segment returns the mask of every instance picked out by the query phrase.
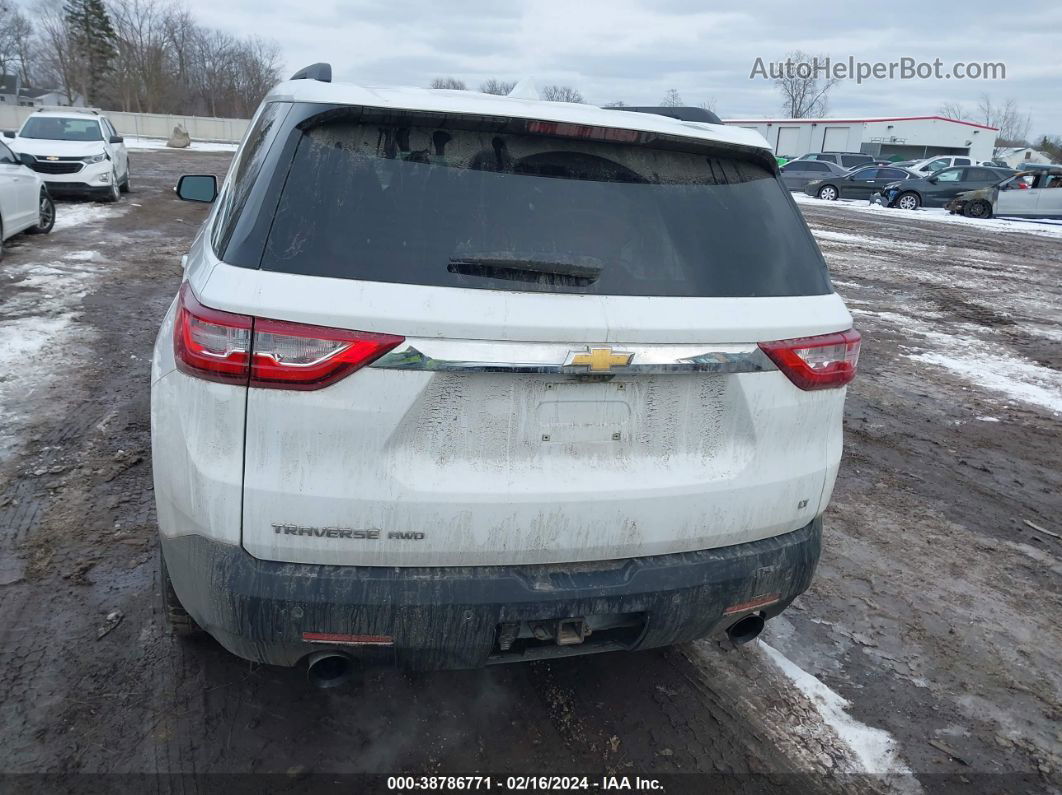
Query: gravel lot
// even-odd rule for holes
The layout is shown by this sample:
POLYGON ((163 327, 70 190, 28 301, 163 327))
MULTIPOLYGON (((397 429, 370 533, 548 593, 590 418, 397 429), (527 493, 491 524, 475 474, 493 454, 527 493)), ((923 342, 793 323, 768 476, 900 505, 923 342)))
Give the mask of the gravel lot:
MULTIPOLYGON (((733 791, 870 790, 1058 791, 1062 766, 1062 587, 1062 430, 1062 237, 1029 224, 999 226, 944 222, 939 216, 800 201, 865 339, 860 375, 848 394, 846 458, 828 518, 824 556, 814 586, 754 644, 732 652, 705 641, 674 650, 425 675, 373 669, 360 688, 320 691, 308 688, 302 671, 249 666, 207 640, 181 644, 161 624, 150 464, 148 371, 157 325, 180 280, 179 260, 204 216, 204 208, 175 200, 170 189, 180 173, 225 172, 230 153, 134 152, 134 192, 117 205, 61 203, 52 236, 15 238, 0 266, 0 737, 0 790, 89 791, 102 781, 82 774, 151 774, 109 780, 141 792, 200 792, 200 784, 170 773, 274 773, 286 787, 333 782, 343 773, 744 774, 718 783, 733 791)), ((677 777, 668 791, 704 790, 704 780, 677 777)))

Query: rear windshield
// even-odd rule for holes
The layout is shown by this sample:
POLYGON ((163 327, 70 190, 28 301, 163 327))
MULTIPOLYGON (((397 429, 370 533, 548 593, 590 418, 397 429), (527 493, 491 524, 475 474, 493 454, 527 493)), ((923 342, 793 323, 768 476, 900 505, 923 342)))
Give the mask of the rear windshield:
POLYGON ((647 296, 779 296, 830 293, 825 263, 793 202, 768 168, 747 161, 613 143, 463 129, 339 120, 301 132, 265 243, 261 267, 269 271, 384 282, 499 290, 647 296))
POLYGON ((36 116, 27 120, 19 133, 22 138, 89 142, 103 140, 99 124, 95 119, 76 119, 36 116))

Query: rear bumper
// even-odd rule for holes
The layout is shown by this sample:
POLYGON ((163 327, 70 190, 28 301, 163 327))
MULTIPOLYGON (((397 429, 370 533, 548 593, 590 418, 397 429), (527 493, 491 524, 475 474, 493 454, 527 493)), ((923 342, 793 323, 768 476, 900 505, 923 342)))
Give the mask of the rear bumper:
POLYGON ((188 613, 230 652, 253 661, 292 667, 313 652, 336 648, 414 669, 477 668, 488 664, 603 651, 660 647, 710 635, 754 611, 772 618, 809 586, 821 550, 821 519, 800 529, 774 538, 712 550, 587 564, 518 566, 411 568, 288 564, 256 559, 242 549, 193 535, 162 539, 162 549, 175 589, 188 613), (608 615, 634 616, 635 624, 622 630, 596 632, 580 645, 516 643, 506 652, 498 643, 499 626, 531 621, 608 615), (374 636, 381 645, 355 647, 307 641, 303 634, 374 636))

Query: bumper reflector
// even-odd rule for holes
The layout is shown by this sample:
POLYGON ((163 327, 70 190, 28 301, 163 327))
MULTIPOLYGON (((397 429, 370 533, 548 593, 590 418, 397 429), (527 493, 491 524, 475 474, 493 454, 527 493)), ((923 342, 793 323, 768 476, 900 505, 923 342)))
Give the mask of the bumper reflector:
POLYGON ((304 641, 314 643, 320 643, 334 645, 361 646, 394 646, 394 640, 392 636, 372 635, 359 635, 335 633, 304 632, 302 636, 304 641))
POLYGON ((780 600, 780 594, 776 593, 763 596, 757 597, 749 601, 732 605, 728 607, 723 611, 723 615, 731 615, 745 612, 761 608, 775 603, 780 600))

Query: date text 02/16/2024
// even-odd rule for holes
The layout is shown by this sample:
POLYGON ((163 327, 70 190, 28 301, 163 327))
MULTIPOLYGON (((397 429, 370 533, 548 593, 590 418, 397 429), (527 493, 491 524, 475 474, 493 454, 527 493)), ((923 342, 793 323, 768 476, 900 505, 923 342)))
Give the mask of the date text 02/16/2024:
POLYGON ((605 791, 663 791, 663 785, 658 779, 635 776, 603 776, 599 778, 584 776, 487 776, 476 775, 472 776, 392 776, 387 779, 387 789, 394 792, 449 791, 543 791, 547 792, 600 790, 605 791))

